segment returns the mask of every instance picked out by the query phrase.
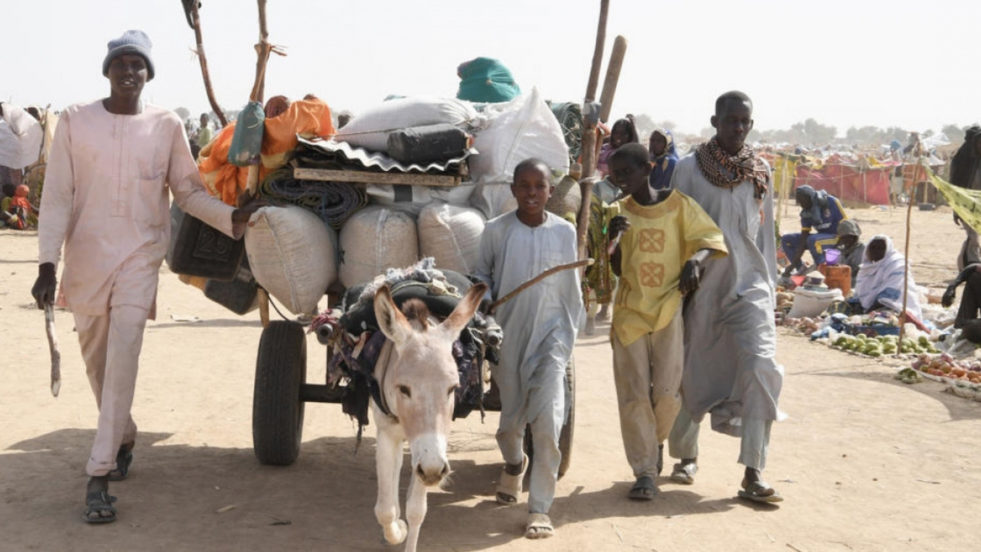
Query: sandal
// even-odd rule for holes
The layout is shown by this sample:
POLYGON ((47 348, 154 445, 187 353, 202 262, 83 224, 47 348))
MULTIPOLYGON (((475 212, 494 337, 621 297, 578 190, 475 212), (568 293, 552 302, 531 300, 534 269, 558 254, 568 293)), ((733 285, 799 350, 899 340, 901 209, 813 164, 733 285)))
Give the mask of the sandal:
POLYGON ((689 485, 694 483, 694 476, 697 471, 697 464, 694 462, 688 462, 686 463, 678 463, 674 465, 672 472, 670 476, 671 480, 680 483, 689 485))
POLYGON ((496 491, 496 499, 498 503, 507 505, 516 503, 519 495, 522 490, 522 481, 528 465, 529 459, 527 455, 523 454, 520 473, 515 475, 508 474, 505 466, 502 470, 496 491))
POLYGON ((525 537, 529 539, 537 539, 548 538, 554 536, 554 528, 547 514, 539 513, 530 513, 528 519, 525 532, 525 537))
POLYGON ((742 489, 738 492, 738 496, 755 502, 764 503, 775 503, 783 500, 782 496, 772 487, 762 480, 755 481, 751 483, 744 478, 741 485, 742 489))
POLYGON ((628 498, 635 500, 642 500, 647 501, 652 500, 657 493, 657 488, 652 477, 645 475, 637 478, 635 483, 628 493, 628 498))
POLYGON ((133 460, 132 446, 126 447, 125 445, 120 447, 116 459, 116 468, 108 472, 109 481, 120 481, 125 480, 128 474, 128 471, 133 460))
POLYGON ((108 523, 116 520, 117 509, 112 504, 116 501, 116 497, 109 495, 106 489, 94 491, 86 494, 86 510, 83 514, 83 521, 90 523, 108 523))

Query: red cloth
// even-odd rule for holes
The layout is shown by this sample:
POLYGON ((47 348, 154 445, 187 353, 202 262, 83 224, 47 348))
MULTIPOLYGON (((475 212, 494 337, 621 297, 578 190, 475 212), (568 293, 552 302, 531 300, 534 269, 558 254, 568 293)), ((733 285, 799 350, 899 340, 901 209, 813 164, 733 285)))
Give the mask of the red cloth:
POLYGON ((887 167, 866 169, 864 173, 856 167, 839 164, 828 164, 818 171, 799 165, 796 170, 795 186, 808 185, 817 190, 823 190, 843 201, 851 201, 885 205, 890 204, 889 191, 890 174, 893 168, 887 167))

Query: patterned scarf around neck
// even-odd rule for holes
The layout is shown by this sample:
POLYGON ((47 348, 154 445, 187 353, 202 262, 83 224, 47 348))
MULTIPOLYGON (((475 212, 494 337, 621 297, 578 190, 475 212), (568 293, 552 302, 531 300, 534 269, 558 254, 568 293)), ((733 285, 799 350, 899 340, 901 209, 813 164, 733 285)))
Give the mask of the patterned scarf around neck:
POLYGON ((754 185, 754 197, 761 200, 767 191, 768 173, 765 162, 757 156, 749 146, 744 145, 737 154, 733 155, 726 153, 719 143, 717 137, 713 137, 710 141, 699 146, 695 151, 697 163, 704 176, 715 186, 730 189, 749 179, 754 185))

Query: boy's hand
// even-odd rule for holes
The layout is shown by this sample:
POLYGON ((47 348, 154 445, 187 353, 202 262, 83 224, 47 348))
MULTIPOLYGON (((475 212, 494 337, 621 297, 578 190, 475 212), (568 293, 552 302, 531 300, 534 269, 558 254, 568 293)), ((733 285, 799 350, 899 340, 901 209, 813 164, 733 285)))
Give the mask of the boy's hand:
POLYGON ((700 284, 701 269, 699 260, 694 259, 689 259, 684 265, 681 273, 679 289, 685 295, 695 292, 698 288, 700 284))
POLYGON ((624 215, 618 215, 612 218, 608 226, 608 240, 613 240, 622 233, 630 228, 630 222, 624 215))

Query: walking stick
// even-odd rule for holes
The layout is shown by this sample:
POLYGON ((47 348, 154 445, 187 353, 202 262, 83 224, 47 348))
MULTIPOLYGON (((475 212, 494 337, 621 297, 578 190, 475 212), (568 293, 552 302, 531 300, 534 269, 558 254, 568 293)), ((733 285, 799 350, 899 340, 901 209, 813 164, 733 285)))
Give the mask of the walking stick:
POLYGON ((61 356, 58 346, 57 336, 55 331, 54 314, 54 307, 51 303, 45 305, 45 326, 51 360, 50 383, 51 392, 54 397, 58 396, 61 384, 60 363, 61 356))

